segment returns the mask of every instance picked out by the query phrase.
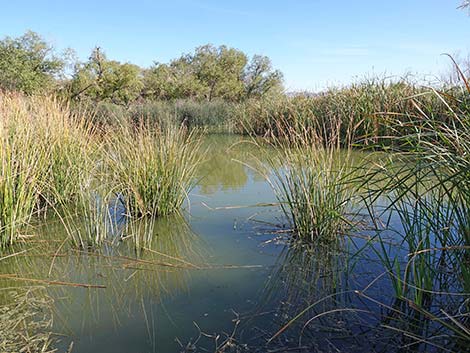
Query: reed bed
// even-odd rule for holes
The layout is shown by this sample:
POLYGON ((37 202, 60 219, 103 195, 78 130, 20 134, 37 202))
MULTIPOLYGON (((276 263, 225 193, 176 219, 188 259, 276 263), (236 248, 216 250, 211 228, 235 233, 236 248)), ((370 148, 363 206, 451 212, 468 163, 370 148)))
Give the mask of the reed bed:
POLYGON ((12 244, 20 235, 25 235, 24 231, 36 209, 41 191, 43 178, 47 170, 47 164, 50 153, 44 144, 38 144, 38 139, 33 129, 29 128, 35 121, 23 113, 27 109, 25 103, 14 96, 0 96, 0 112, 1 116, 0 127, 0 229, 0 243, 2 247, 12 244))
POLYGON ((352 87, 348 90, 329 92, 329 96, 295 97, 273 106, 256 105, 258 119, 250 121, 252 112, 248 114, 243 127, 250 133, 267 137, 283 151, 277 160, 271 159, 269 165, 274 170, 270 180, 281 206, 295 237, 310 243, 320 240, 334 241, 338 234, 351 232, 355 223, 348 217, 357 204, 355 198, 362 198, 359 208, 369 211, 371 229, 377 232, 361 250, 372 251, 388 276, 394 293, 385 293, 379 298, 371 298, 361 290, 356 291, 359 297, 388 312, 385 319, 379 320, 381 328, 395 333, 393 342, 406 346, 418 346, 422 349, 445 349, 460 351, 470 343, 470 280, 469 276, 470 242, 470 143, 470 85, 463 74, 459 71, 464 85, 440 91, 432 88, 419 89, 401 84, 352 87), (387 158, 358 164, 349 158, 340 162, 341 147, 347 151, 358 146, 394 151, 387 158), (392 304, 383 301, 385 296, 391 297, 392 304))
POLYGON ((156 216, 162 216, 170 214, 179 209, 195 182, 194 175, 201 156, 199 149, 201 141, 196 131, 189 131, 184 127, 167 127, 162 129, 141 125, 137 127, 131 126, 123 127, 117 132, 108 135, 108 152, 106 158, 106 162, 115 182, 114 188, 119 191, 119 196, 124 203, 129 216, 138 217, 147 215, 156 216))
POLYGON ((94 176, 94 170, 99 162, 102 145, 99 141, 94 126, 87 121, 85 116, 73 114, 68 106, 56 101, 50 101, 51 107, 45 107, 38 102, 32 102, 37 112, 33 115, 47 119, 40 128, 45 130, 39 132, 50 151, 50 155, 43 183, 43 190, 41 196, 46 204, 52 205, 74 203, 78 202, 84 187, 91 183, 94 176), (45 112, 41 109, 51 109, 50 113, 45 112))
POLYGON ((440 100, 427 93, 427 89, 420 87, 405 79, 395 80, 391 78, 383 78, 377 77, 363 80, 343 88, 332 88, 317 94, 301 94, 248 101, 242 104, 233 117, 235 131, 258 136, 271 136, 282 137, 285 133, 284 124, 291 128, 288 138, 292 139, 298 134, 302 134, 303 129, 315 130, 316 134, 325 140, 335 139, 338 133, 342 146, 347 147, 353 144, 360 147, 381 143, 383 146, 394 141, 387 137, 393 136, 397 137, 411 132, 406 124, 410 115, 415 115, 420 112, 415 105, 410 101, 410 97, 420 97, 420 101, 424 107, 438 111, 442 111, 445 107, 440 100), (393 129, 397 116, 404 118, 401 129, 393 129))
POLYGON ((84 188, 91 188, 91 170, 97 162, 99 157, 97 153, 99 144, 96 142, 94 130, 84 117, 73 114, 69 106, 52 97, 26 97, 15 94, 2 94, 0 98, 1 134, 2 143, 0 149, 2 164, 0 183, 2 200, 0 204, 1 212, 1 242, 3 246, 10 245, 20 237, 35 235, 25 233, 34 220, 34 215, 38 215, 48 209, 63 213, 79 201, 84 188))
POLYGON ((177 126, 184 125, 190 128, 204 128, 212 132, 232 132, 234 129, 234 122, 232 118, 239 108, 239 104, 218 99, 210 101, 199 101, 188 99, 182 99, 173 101, 145 101, 132 104, 126 107, 108 102, 91 102, 83 101, 74 105, 74 111, 88 111, 92 121, 95 125, 102 126, 117 126, 127 123, 139 124, 143 120, 154 126, 177 126))
POLYGON ((469 270, 470 242, 470 186, 469 182, 470 160, 470 108, 468 101, 470 86, 462 74, 464 85, 453 95, 435 90, 428 92, 447 109, 435 111, 426 107, 414 97, 411 102, 419 112, 416 116, 407 116, 397 121, 390 127, 400 129, 402 120, 406 118, 411 132, 402 136, 391 138, 398 151, 387 165, 382 166, 376 171, 376 175, 382 175, 376 180, 387 180, 386 184, 380 184, 371 194, 375 194, 374 200, 367 200, 368 210, 374 209, 374 201, 381 197, 388 200, 386 207, 378 213, 387 221, 381 225, 376 224, 377 233, 375 245, 371 244, 390 277, 398 303, 395 312, 400 318, 392 328, 419 341, 424 345, 435 347, 438 343, 442 347, 447 341, 461 348, 470 342, 469 270), (391 232, 398 247, 390 245, 386 236, 391 232), (412 333, 410 324, 420 327, 421 331, 412 333), (394 216, 399 220, 398 224, 390 222, 394 216), (422 325, 426 320, 430 325, 422 325))
POLYGON ((53 97, 27 97, 17 94, 1 93, 0 101, 0 245, 4 247, 13 243, 19 238, 35 235, 31 225, 46 209, 58 214, 76 245, 85 246, 102 242, 115 226, 110 213, 113 205, 120 201, 126 208, 119 213, 134 217, 146 215, 165 216, 179 209, 195 181, 195 169, 199 159, 200 134, 195 131, 191 132, 184 126, 180 128, 164 124, 156 125, 140 119, 138 125, 132 122, 111 126, 95 125, 90 112, 81 113, 53 97))

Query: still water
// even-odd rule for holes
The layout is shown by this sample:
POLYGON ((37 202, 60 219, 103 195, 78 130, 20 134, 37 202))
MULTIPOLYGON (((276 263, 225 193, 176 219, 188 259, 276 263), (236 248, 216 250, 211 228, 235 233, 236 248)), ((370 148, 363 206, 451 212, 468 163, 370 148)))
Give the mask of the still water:
MULTIPOLYGON (((382 273, 373 254, 350 258, 366 242, 360 237, 345 238, 340 249, 287 246, 283 240, 283 219, 270 186, 258 172, 260 153, 253 144, 243 143, 241 137, 214 135, 206 138, 207 156, 199 171, 199 184, 191 192, 182 214, 159 220, 154 223, 141 221, 135 224, 131 236, 145 238, 137 248, 132 240, 111 241, 98 251, 78 251, 67 247, 67 237, 58 221, 51 221, 37 231, 45 234, 41 238, 49 241, 29 243, 27 256, 18 256, 2 263, 4 273, 17 273, 22 277, 103 286, 99 288, 76 287, 69 285, 48 285, 48 294, 54 298, 54 332, 59 334, 58 351, 66 351, 72 341, 74 353, 105 352, 214 352, 228 337, 232 337, 239 347, 225 347, 225 351, 273 351, 365 351, 392 351, 393 334, 380 331, 383 308, 358 295, 355 290, 364 288, 382 273), (283 332, 284 325, 297 315, 298 319, 283 332)), ((368 288, 367 295, 376 298, 390 291, 390 285, 384 276, 368 288)))

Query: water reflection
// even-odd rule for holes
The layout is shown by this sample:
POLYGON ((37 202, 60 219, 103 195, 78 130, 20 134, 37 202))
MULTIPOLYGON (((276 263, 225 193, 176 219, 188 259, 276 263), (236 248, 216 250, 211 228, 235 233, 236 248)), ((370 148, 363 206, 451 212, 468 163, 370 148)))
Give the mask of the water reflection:
POLYGON ((293 349, 307 346, 311 349, 321 349, 332 336, 345 334, 344 316, 341 310, 347 307, 351 300, 351 293, 348 288, 347 254, 343 248, 347 245, 337 243, 326 246, 302 244, 296 242, 285 246, 278 259, 260 295, 259 304, 256 311, 247 315, 250 319, 243 323, 245 337, 259 337, 254 341, 249 342, 254 346, 265 347, 264 349, 293 349), (328 327, 335 328, 332 332, 319 333, 328 327), (318 320, 308 320, 321 315, 318 320), (253 334, 253 330, 259 331, 257 336, 253 334), (322 316, 324 312, 332 314, 322 316))
MULTIPOLYGON (((54 331, 69 335, 58 347, 66 349, 70 340, 74 340, 80 351, 101 351, 95 348, 106 343, 105 335, 114 336, 131 325, 133 329, 140 328, 133 333, 139 337, 148 337, 142 342, 141 347, 151 347, 157 332, 155 322, 167 322, 166 326, 171 327, 172 315, 166 311, 164 303, 177 296, 187 296, 192 272, 206 266, 204 260, 206 256, 201 239, 194 233, 184 217, 178 214, 164 219, 144 219, 128 222, 122 233, 126 240, 118 243, 112 238, 102 247, 94 249, 78 249, 70 246, 65 228, 59 221, 51 219, 46 222, 47 226, 37 228, 38 233, 44 233, 26 244, 19 244, 14 253, 21 253, 2 261, 2 274, 11 274, 24 280, 6 279, 2 277, 2 287, 24 286, 35 284, 47 286, 48 295, 54 298, 54 331)), ((109 346, 110 351, 117 351, 113 346, 109 346)), ((124 342, 132 338, 123 338, 124 342)))
POLYGON ((262 157, 257 146, 250 140, 242 137, 231 135, 218 134, 209 136, 206 140, 202 149, 208 151, 205 161, 202 164, 198 173, 200 180, 198 184, 201 193, 205 195, 211 195, 220 190, 227 191, 234 191, 239 190, 247 184, 251 175, 257 181, 263 180, 263 176, 253 171, 253 170, 261 167, 258 158, 262 157))
MULTIPOLYGON (((372 303, 366 297, 358 295, 354 290, 362 290, 380 274, 374 253, 369 256, 354 257, 355 250, 346 239, 327 245, 277 244, 267 231, 279 231, 274 225, 285 224, 277 207, 244 207, 260 203, 273 203, 276 199, 264 178, 246 165, 258 168, 263 161, 257 146, 239 137, 216 135, 208 137, 205 143, 209 149, 206 162, 199 167, 200 184, 191 195, 190 215, 175 215, 164 219, 116 220, 102 246, 78 249, 70 246, 69 235, 60 219, 49 218, 38 223, 31 238, 11 250, 12 257, 2 260, 1 273, 41 281, 33 283, 45 287, 55 301, 54 331, 68 335, 57 348, 64 352, 72 339, 75 343, 73 352, 177 352, 183 350, 176 338, 184 345, 196 341, 199 334, 195 321, 204 333, 232 333, 237 312, 241 323, 235 332, 238 342, 249 345, 251 351, 265 352, 302 351, 365 351, 398 351, 397 345, 406 345, 407 341, 399 341, 392 330, 385 336, 383 326, 392 324, 394 311, 405 309, 390 303, 390 296, 382 298, 380 293, 392 293, 386 274, 364 293, 372 298, 380 298, 388 307, 372 303), (85 284, 103 286, 106 288, 85 288, 85 284)), ((189 346, 189 351, 214 351, 214 338, 198 340, 198 347, 189 346)), ((32 283, 3 278, 1 284, 5 287, 32 283)), ((369 238, 359 238, 357 248, 363 247, 369 238)), ((111 214, 120 216, 123 212, 116 208, 111 214)))
MULTIPOLYGON (((102 330, 103 323, 117 329, 125 323, 139 318, 145 320, 147 326, 152 325, 148 316, 169 297, 187 292, 191 271, 202 267, 204 257, 199 237, 193 233, 186 220, 180 214, 164 219, 145 219, 129 222, 126 226, 124 237, 133 238, 134 241, 125 241, 107 251, 77 251, 75 256, 67 258, 67 263, 62 263, 61 267, 68 269, 68 278, 80 282, 98 282, 107 287, 101 290, 84 292, 67 290, 60 295, 56 293, 55 297, 60 299, 57 306, 58 316, 65 319, 58 322, 58 330, 63 331, 63 327, 73 337, 86 337, 91 340, 96 330, 102 330), (77 317, 81 320, 68 321, 68 317, 77 317)), ((146 332, 154 334, 154 330, 148 327, 146 332)))

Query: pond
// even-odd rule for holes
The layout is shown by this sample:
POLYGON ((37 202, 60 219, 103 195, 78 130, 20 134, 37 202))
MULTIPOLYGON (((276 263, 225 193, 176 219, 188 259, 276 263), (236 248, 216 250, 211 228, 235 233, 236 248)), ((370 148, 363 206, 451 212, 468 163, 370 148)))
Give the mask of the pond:
MULTIPOLYGON (((285 222, 270 185, 257 170, 260 156, 257 147, 239 137, 228 135, 211 135, 205 142, 207 154, 199 172, 199 182, 189 195, 182 214, 154 221, 138 221, 131 227, 142 242, 138 246, 131 240, 110 239, 101 249, 77 250, 69 247, 66 234, 59 219, 51 218, 46 224, 36 227, 38 235, 14 250, 22 254, 2 260, 2 273, 41 281, 54 301, 54 316, 53 331, 59 335, 58 349, 65 352, 73 341, 73 352, 213 352, 229 338, 234 338, 221 351, 258 351, 262 352, 305 351, 397 351, 396 331, 383 329, 393 321, 393 302, 389 295, 393 290, 375 251, 368 250, 356 255, 367 243, 367 230, 341 240, 340 246, 317 247, 291 244, 285 242, 285 222)), ((1 286, 17 285, 18 281, 2 279, 1 286)), ((423 350, 419 346, 410 345, 409 349, 423 350)))

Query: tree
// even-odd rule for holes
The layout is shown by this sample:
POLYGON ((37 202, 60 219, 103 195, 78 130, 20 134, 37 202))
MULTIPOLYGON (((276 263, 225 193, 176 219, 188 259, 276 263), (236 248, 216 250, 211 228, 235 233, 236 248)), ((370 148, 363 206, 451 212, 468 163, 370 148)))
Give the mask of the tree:
POLYGON ((217 98, 235 101, 242 99, 245 91, 243 79, 244 75, 244 69, 247 63, 247 58, 245 54, 238 50, 224 46, 216 47, 208 44, 195 49, 194 53, 183 55, 167 64, 161 64, 157 63, 144 73, 144 96, 156 99, 170 99, 187 98, 211 100, 217 98))
POLYGON ((247 58, 245 54, 237 49, 229 48, 225 46, 221 46, 217 48, 209 44, 197 48, 194 54, 189 61, 194 67, 197 78, 207 86, 208 90, 206 98, 210 101, 215 97, 231 100, 239 100, 243 94, 244 88, 242 79, 244 68, 247 62, 247 58))
POLYGON ((29 31, 22 36, 17 38, 6 37, 0 41, 0 89, 19 91, 28 94, 50 90, 55 85, 55 80, 64 68, 65 62, 56 52, 54 48, 35 32, 29 31))
POLYGON ((255 55, 249 63, 246 54, 239 50, 225 46, 216 47, 209 44, 196 48, 193 53, 182 55, 168 64, 154 63, 149 69, 143 69, 131 64, 108 60, 100 48, 95 48, 87 62, 78 64, 70 84, 71 96, 76 99, 87 97, 98 101, 105 100, 120 104, 127 105, 140 97, 148 99, 161 100, 190 99, 211 101, 215 98, 233 101, 240 101, 247 98, 264 96, 264 95, 282 91, 282 74, 277 70, 273 70, 270 59, 264 56, 255 55))
POLYGON ((144 96, 156 99, 175 99, 184 98, 203 99, 207 91, 207 87, 197 77, 194 69, 188 57, 183 56, 178 59, 174 60, 169 64, 164 64, 156 63, 149 69, 144 72, 144 96))
POLYGON ((143 92, 143 98, 151 98, 159 100, 162 99, 166 100, 174 98, 175 87, 173 86, 171 78, 172 74, 171 70, 169 66, 165 64, 156 63, 148 69, 144 70, 143 75, 143 83, 144 87, 143 92))
POLYGON ((271 62, 268 57, 255 54, 246 69, 244 78, 245 88, 245 94, 246 98, 259 97, 266 95, 269 92, 275 90, 280 90, 282 86, 282 82, 283 74, 278 70, 273 70, 271 62))
POLYGON ((138 66, 128 63, 121 63, 117 61, 108 60, 99 47, 96 47, 93 51, 86 63, 77 64, 71 83, 71 97, 77 99, 85 96, 97 101, 101 101, 106 100, 118 104, 127 105, 138 98, 141 94, 143 83, 141 77, 141 70, 138 66))

